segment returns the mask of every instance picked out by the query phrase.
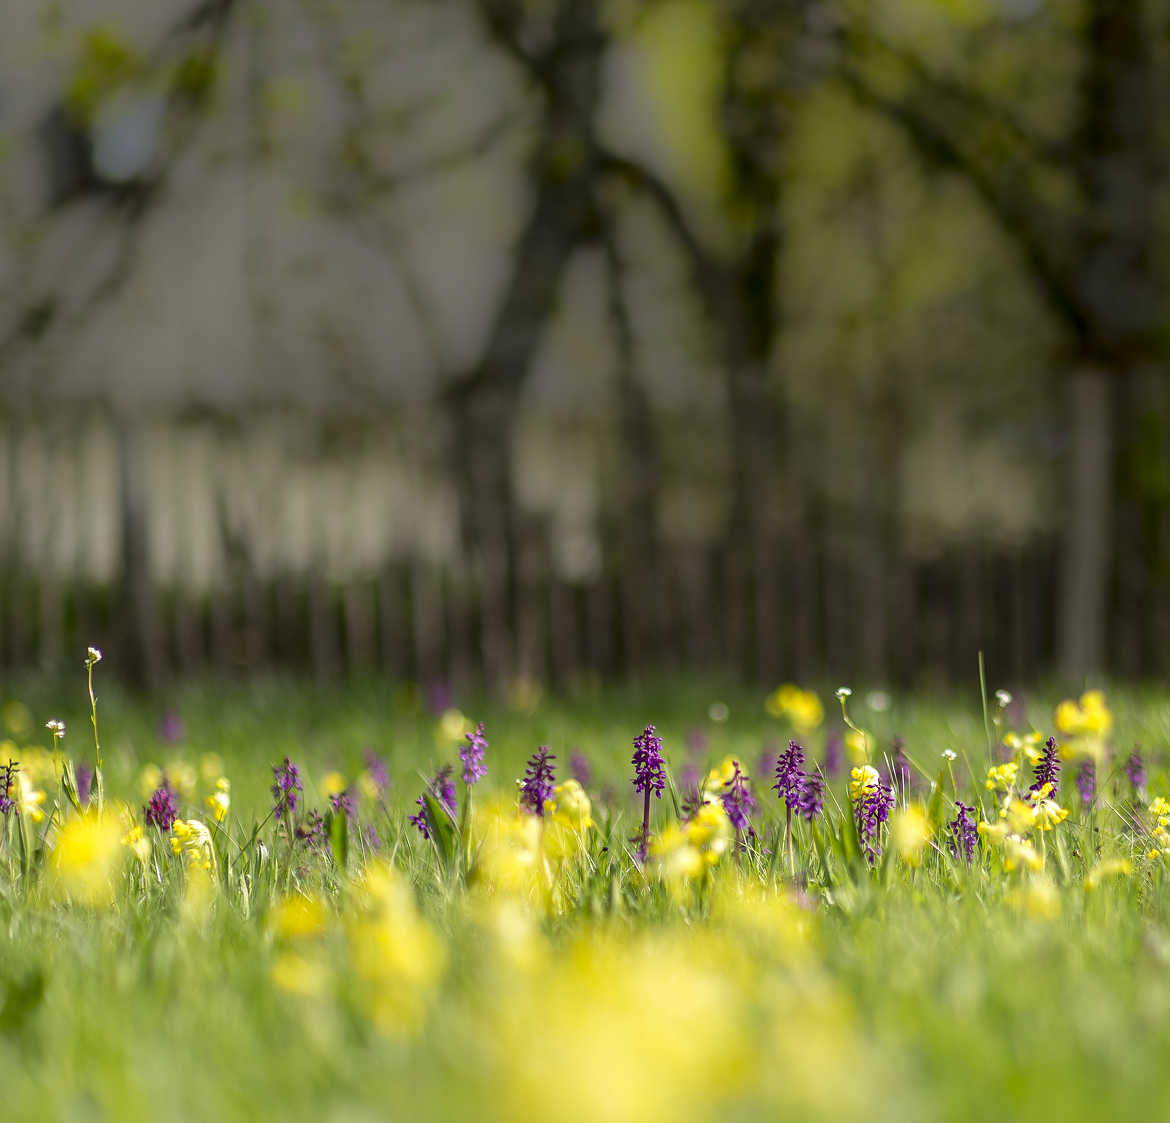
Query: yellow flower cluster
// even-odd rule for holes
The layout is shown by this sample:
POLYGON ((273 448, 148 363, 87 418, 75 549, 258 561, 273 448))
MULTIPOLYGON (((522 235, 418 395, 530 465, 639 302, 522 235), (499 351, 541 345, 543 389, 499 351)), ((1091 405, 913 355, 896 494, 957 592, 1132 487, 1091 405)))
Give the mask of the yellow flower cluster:
POLYGON ((193 819, 188 820, 176 819, 172 827, 171 847, 174 853, 183 856, 187 868, 211 871, 215 865, 215 853, 209 828, 201 820, 193 819))
POLYGON ((649 851, 660 877, 674 890, 680 890, 700 879, 715 866, 731 844, 735 832, 720 802, 703 802, 693 817, 684 824, 671 824, 652 841, 649 851))
POLYGON ((1010 762, 989 768, 985 785, 986 789, 990 791, 1007 791, 1014 786, 1017 776, 1019 767, 1016 762, 1010 762))
POLYGON ((206 797, 205 803, 215 822, 224 823, 230 808, 230 783, 226 777, 220 776, 215 783, 215 790, 206 797))
POLYGON ((49 877, 51 890, 60 896, 75 903, 94 908, 112 905, 114 896, 114 879, 126 853, 121 841, 119 828, 112 817, 99 818, 95 813, 70 817, 59 830, 49 858, 49 877))
POLYGON ((1078 702, 1071 699, 1064 700, 1057 706, 1054 717, 1055 725, 1060 732, 1071 737, 1105 738, 1112 731, 1113 715, 1107 706, 1104 691, 1092 690, 1082 694, 1078 702))
POLYGON ((1007 732, 1003 739, 1003 743, 1012 753, 1019 753, 1022 749, 1030 764, 1035 764, 1042 754, 1044 737, 1040 731, 1033 731, 1022 736, 1014 732, 1007 732))
POLYGON ((1153 823, 1151 833, 1156 846, 1150 850, 1147 856, 1152 859, 1164 856, 1170 857, 1170 802, 1163 797, 1159 796, 1153 799, 1148 807, 1148 811, 1153 823))
POLYGON ((814 692, 803 690, 794 684, 786 683, 776 689, 765 701, 765 708, 770 715, 777 718, 788 718, 797 734, 809 734, 820 726, 824 718, 824 711, 820 699, 814 692))

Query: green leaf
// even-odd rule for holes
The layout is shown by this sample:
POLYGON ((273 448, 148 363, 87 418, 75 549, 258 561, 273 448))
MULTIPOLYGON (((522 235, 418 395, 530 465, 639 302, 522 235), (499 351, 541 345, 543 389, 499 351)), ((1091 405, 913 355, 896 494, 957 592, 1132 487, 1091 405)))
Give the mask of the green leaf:
POLYGON ((67 759, 64 763, 62 777, 62 786, 68 798, 78 813, 82 814, 82 808, 77 787, 75 769, 73 762, 67 759))
POLYGON ((428 791, 423 793, 427 813, 428 829, 444 868, 449 869, 456 850, 455 826, 445 807, 428 791))
POLYGON ((928 805, 927 812, 932 824, 937 828, 942 828, 946 812, 944 808, 944 787, 947 776, 947 771, 945 767, 939 771, 928 805))
POLYGON ((343 870, 347 867, 349 846, 348 829, 348 819, 343 813, 330 812, 328 816, 328 832, 330 848, 335 862, 338 868, 343 870))

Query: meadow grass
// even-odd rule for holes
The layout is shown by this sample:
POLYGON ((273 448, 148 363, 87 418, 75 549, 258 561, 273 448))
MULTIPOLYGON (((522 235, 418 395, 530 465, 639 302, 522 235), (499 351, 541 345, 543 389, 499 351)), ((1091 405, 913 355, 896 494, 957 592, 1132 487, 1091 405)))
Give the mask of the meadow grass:
MULTIPOLYGON (((1170 696, 1154 688, 1110 690, 1111 730, 1063 738, 1099 760, 1097 801, 1082 806, 1068 760, 1054 801, 1070 814, 1048 831, 1019 826, 1032 859, 984 832, 969 863, 948 844, 956 794, 994 829, 1002 796, 983 783, 1007 730, 1052 732, 1057 692, 1030 693, 1025 711, 992 706, 990 753, 978 689, 951 697, 853 695, 847 706, 878 768, 900 736, 914 778, 878 832, 873 866, 860 852, 846 771, 832 778, 816 829, 799 817, 785 846, 785 809, 758 764, 794 736, 790 713, 767 714, 761 692, 709 680, 669 679, 624 689, 583 688, 566 697, 458 698, 458 712, 432 713, 417 692, 373 682, 322 692, 295 682, 195 683, 147 704, 97 677, 107 823, 118 845, 79 850, 70 832, 85 824, 50 766, 48 719, 64 719, 63 760, 94 765, 86 684, 24 681, 5 686, 6 755, 26 764, 46 800, 8 815, 0 879, 0 1043, 8 1114, 19 1119, 504 1119, 1152 1119, 1170 1098, 1170 926, 1155 797, 1169 794, 1170 696), (573 831, 516 810, 515 783, 537 745, 550 745, 562 779, 574 749, 588 757, 590 825, 573 831), (703 777, 730 757, 743 762, 760 805, 748 834, 698 838, 684 821, 687 766, 703 777), (455 765, 469 720, 485 722, 488 775, 429 842, 406 820, 437 765, 455 765), (653 803, 649 859, 637 858, 643 801, 631 785, 632 740, 651 721, 662 739, 668 786, 653 803), (208 823, 207 848, 149 825, 131 842, 158 773, 179 776, 179 820, 208 823), (273 764, 296 762, 303 791, 294 815, 272 815, 273 764), (359 805, 343 834, 326 795, 344 781, 359 805), (205 802, 219 773, 230 779, 230 810, 219 824, 205 802), (1146 791, 1136 791, 1121 767, 1135 742, 1144 746, 1146 791), (311 808, 326 820, 317 843, 287 836, 311 808), (366 751, 386 761, 390 785, 375 795, 366 751)), ((826 736, 845 731, 829 691, 820 691, 828 716, 800 733, 808 765, 823 758, 826 736)), ((1015 795, 1025 795, 1033 770, 1022 748, 1015 795)))

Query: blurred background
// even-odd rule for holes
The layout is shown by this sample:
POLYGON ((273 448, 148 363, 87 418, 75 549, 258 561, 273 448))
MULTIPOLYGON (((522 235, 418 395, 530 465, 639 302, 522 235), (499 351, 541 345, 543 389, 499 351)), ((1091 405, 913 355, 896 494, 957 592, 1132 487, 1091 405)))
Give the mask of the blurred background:
POLYGON ((749 681, 815 676, 928 685, 973 676, 979 649, 1000 678, 1164 673, 1170 664, 1170 190, 1170 0, 86 0, 24 0, 0 13, 0 666, 75 669, 87 643, 103 647, 113 670, 146 687, 189 672, 291 669, 324 680, 376 672, 423 681, 572 684, 674 668, 729 671, 749 681))

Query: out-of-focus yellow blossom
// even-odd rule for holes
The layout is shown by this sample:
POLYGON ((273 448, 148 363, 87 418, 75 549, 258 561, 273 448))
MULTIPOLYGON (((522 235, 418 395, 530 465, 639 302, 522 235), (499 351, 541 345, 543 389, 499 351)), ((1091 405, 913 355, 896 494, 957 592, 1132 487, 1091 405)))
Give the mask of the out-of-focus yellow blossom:
POLYGON ((1099 862, 1084 879, 1084 888, 1090 891, 1095 890, 1105 878, 1115 876, 1126 877, 1132 873, 1132 864, 1128 859, 1120 858, 1113 858, 1099 862))
POLYGON ((689 844, 698 850, 703 862, 707 866, 714 866, 730 846, 734 836, 733 828, 720 802, 708 802, 701 805, 695 814, 686 825, 685 832, 689 844))
POLYGON ((989 769, 985 785, 986 789, 990 791, 1006 791, 1014 785, 1018 774, 1018 764, 1014 762, 1009 762, 989 769))
POLYGON ((24 771, 17 771, 10 776, 7 795, 15 804, 20 814, 33 823, 41 823, 45 818, 42 806, 46 800, 45 792, 34 788, 32 781, 24 771))
POLYGON ((1081 695, 1079 703, 1069 699, 1062 701, 1056 708, 1054 719, 1057 728, 1061 733, 1074 737, 1107 737, 1112 730, 1113 716, 1107 705, 1104 692, 1099 690, 1090 690, 1081 695))
POLYGON ((368 800, 376 800, 381 794, 381 790, 377 782, 368 769, 363 769, 358 775, 356 782, 356 786, 363 797, 368 800))
POLYGON ((1030 830, 1036 821, 1037 813, 1037 808, 1034 803, 1017 798, 1011 798, 1006 800, 1000 811, 1000 817, 1006 819, 1009 832, 1013 834, 1023 834, 1030 830))
POLYGON ((1170 803, 1163 797, 1159 796, 1150 801, 1148 808, 1150 815, 1156 818, 1170 816, 1170 803))
POLYGON ((869 739, 866 733, 851 729, 845 733, 843 742, 852 763, 859 765, 865 763, 869 756, 869 739))
POLYGON ((1009 894, 1007 900, 1015 907, 1031 917, 1042 920, 1056 920, 1061 914, 1061 896, 1052 881, 1046 877, 1032 877, 1027 883, 1009 894))
POLYGON ((268 912, 267 923, 275 938, 279 940, 302 940, 322 935, 327 929, 331 914, 326 902, 318 895, 290 894, 279 899, 268 912))
MULTIPOLYGON (((18 758, 21 772, 29 777, 35 786, 48 782, 52 782, 58 778, 58 771, 52 752, 40 747, 25 747, 20 753, 18 758)), ((0 759, 8 760, 13 754, 5 754, 0 746, 0 759)))
POLYGON ((782 953, 786 962, 809 958, 816 942, 817 917, 815 913, 801 906, 790 891, 764 885, 754 878, 728 877, 717 883, 711 902, 711 917, 713 922, 730 929, 735 935, 756 943, 765 954, 782 953))
POLYGON ((181 800, 189 800, 196 789, 198 777, 195 768, 188 762, 178 759, 172 759, 165 768, 166 779, 181 800))
POLYGON ((223 774, 224 768, 223 761, 219 754, 212 752, 202 753, 199 760, 199 772, 203 783, 212 783, 223 774))
POLYGON ((205 803, 215 822, 220 823, 224 822, 230 809, 230 783, 226 777, 220 776, 216 781, 215 786, 216 790, 206 797, 205 803))
MULTIPOLYGON (((728 755, 719 765, 709 771, 700 788, 700 798, 705 801, 718 801, 735 775, 736 758, 728 755)), ((741 763, 741 774, 745 774, 741 763)))
POLYGON ((394 1035, 413 1033, 420 1028, 445 966, 446 948, 433 929, 418 913, 411 886, 395 868, 379 863, 365 869, 355 889, 356 908, 345 913, 346 944, 356 983, 356 997, 381 1031, 394 1035))
POLYGON ((549 887, 550 877, 541 848, 541 832, 542 820, 517 808, 515 804, 499 797, 475 805, 472 836, 478 846, 471 875, 473 882, 479 886, 503 892, 530 896, 547 894, 549 887))
POLYGON ((140 863, 145 866, 149 860, 152 852, 152 845, 150 840, 145 834, 143 827, 139 823, 130 826, 126 834, 121 839, 122 845, 128 848, 133 853, 140 863))
POLYGON ((876 790, 879 785, 880 777, 878 770, 871 765, 865 764, 853 768, 850 775, 849 790, 850 799, 856 801, 866 794, 876 790))
POLYGON ((201 820, 193 819, 188 820, 176 819, 172 827, 171 845, 174 853, 183 856, 186 867, 209 871, 214 868, 216 859, 213 843, 209 829, 201 820))
POLYGON ((591 803, 587 794, 576 779, 569 779, 555 786, 552 798, 545 806, 545 823, 544 844, 547 855, 554 860, 564 859, 577 853, 586 845, 588 832, 594 825, 591 816, 591 803))
POLYGON ((911 867, 917 867, 921 862, 924 851, 933 834, 932 825, 924 807, 919 804, 912 804, 894 813, 890 821, 891 840, 897 854, 911 867))
POLYGON ((320 998, 327 994, 333 981, 332 971, 319 955, 307 955, 291 951, 284 951, 276 956, 271 966, 271 977, 274 984, 280 989, 303 998, 320 998))
POLYGON ((982 819, 977 825, 976 829, 979 836, 994 844, 999 845, 1003 843, 1010 831, 1009 825, 1005 821, 989 822, 982 819))
POLYGON ((1068 810, 1059 806, 1051 797, 1053 784, 1047 783, 1038 790, 1030 793, 1029 799, 1034 809, 1035 822, 1041 831, 1049 831, 1068 817, 1068 810))
POLYGON ((322 797, 327 798, 334 795, 339 795, 347 790, 347 782, 344 776, 338 771, 330 771, 321 779, 320 790, 322 797))
POLYGON ((1010 872, 1021 866, 1034 872, 1043 868, 1043 860, 1029 842, 1014 835, 1009 835, 1004 841, 1004 851, 1005 855, 1004 868, 1010 872))
POLYGON ((435 735, 436 744, 443 749, 449 749, 452 742, 461 742, 465 735, 473 730, 474 726, 462 712, 454 707, 443 712, 436 726, 435 735))
POLYGON ((163 772, 155 763, 147 763, 141 768, 138 781, 140 793, 143 799, 149 800, 152 795, 161 785, 163 781, 163 772))
POLYGON ((90 907, 100 907, 112 904, 114 897, 114 880, 126 851, 122 845, 119 827, 112 816, 99 817, 94 813, 69 818, 59 831, 49 861, 50 884, 57 893, 77 903, 90 907))
POLYGON ((791 683, 786 683, 778 688, 766 699, 765 708, 770 715, 777 718, 788 718, 797 733, 807 735, 819 727, 824 720, 824 710, 819 698, 813 691, 806 691, 791 683))
POLYGON ((671 824, 652 840, 649 852, 659 876, 676 892, 680 892, 693 882, 703 877, 719 860, 731 844, 734 832, 721 803, 705 801, 686 824, 671 824))

